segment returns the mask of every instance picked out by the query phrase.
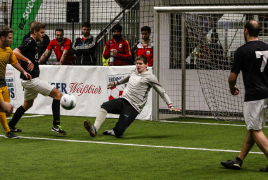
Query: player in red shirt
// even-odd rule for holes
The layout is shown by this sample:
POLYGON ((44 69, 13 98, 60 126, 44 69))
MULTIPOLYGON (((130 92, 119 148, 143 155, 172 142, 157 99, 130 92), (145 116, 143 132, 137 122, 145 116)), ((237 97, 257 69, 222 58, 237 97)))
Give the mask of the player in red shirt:
POLYGON ((49 44, 47 47, 46 51, 44 52, 39 61, 39 65, 43 60, 45 60, 48 55, 50 54, 52 49, 53 49, 57 58, 58 63, 57 61, 56 65, 75 65, 75 56, 71 53, 72 45, 71 40, 63 37, 64 33, 63 29, 61 28, 59 28, 55 30, 55 35, 56 39, 53 39, 49 44))
POLYGON ((121 33, 122 31, 122 26, 118 24, 117 24, 113 26, 112 31, 113 37, 111 40, 107 41, 104 53, 103 52, 103 57, 106 59, 110 58, 109 63, 109 65, 120 66, 124 65, 128 65, 132 60, 131 49, 129 42, 123 38, 121 33), (114 61, 112 65, 111 63, 110 52, 111 54, 112 52, 114 59, 114 61))
POLYGON ((137 47, 137 50, 136 57, 140 57, 138 56, 143 55, 147 57, 148 61, 148 66, 153 66, 153 44, 150 40, 151 30, 151 28, 147 26, 145 26, 141 28, 141 30, 143 42, 140 42, 137 47))

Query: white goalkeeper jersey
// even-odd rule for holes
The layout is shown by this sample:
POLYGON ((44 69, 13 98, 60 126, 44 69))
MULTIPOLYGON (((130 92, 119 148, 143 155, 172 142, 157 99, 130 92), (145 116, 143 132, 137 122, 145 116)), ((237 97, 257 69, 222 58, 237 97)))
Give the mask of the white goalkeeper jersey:
POLYGON ((170 104, 172 103, 170 99, 166 93, 164 89, 158 82, 157 78, 152 73, 147 71, 143 73, 139 73, 135 70, 133 70, 130 75, 118 81, 119 84, 123 84, 128 82, 127 86, 124 90, 123 93, 122 98, 126 99, 139 113, 141 112, 146 103, 148 98, 148 94, 151 88, 152 86, 160 96, 166 103, 166 104, 170 104))

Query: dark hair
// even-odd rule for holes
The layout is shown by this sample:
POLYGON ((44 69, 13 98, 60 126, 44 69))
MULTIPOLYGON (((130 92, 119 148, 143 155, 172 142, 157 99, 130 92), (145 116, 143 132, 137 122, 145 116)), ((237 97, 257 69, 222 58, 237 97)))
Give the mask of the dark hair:
POLYGON ((112 27, 112 32, 114 32, 115 30, 119 30, 117 31, 122 32, 122 26, 119 24, 117 24, 112 27))
POLYGON ((244 28, 248 30, 250 38, 251 37, 258 37, 259 33, 261 30, 261 28, 259 22, 254 20, 248 20, 245 25, 244 28))
POLYGON ((82 22, 82 27, 87 27, 91 28, 91 27, 90 23, 86 22, 84 22, 83 24, 82 22))
POLYGON ((2 36, 7 37, 9 33, 13 33, 13 29, 10 28, 6 26, 5 26, 1 28, 0 31, 0 38, 2 36))
POLYGON ((41 30, 39 29, 44 29, 45 27, 45 25, 37 21, 32 22, 32 26, 31 24, 32 27, 30 27, 30 31, 32 35, 33 34, 35 30, 36 31, 38 32, 41 30))
POLYGON ((136 62, 138 60, 141 60, 145 63, 143 64, 148 64, 148 60, 146 56, 142 55, 141 55, 136 58, 136 62))
POLYGON ((145 26, 141 28, 141 31, 147 31, 150 35, 151 31, 151 28, 147 26, 145 26))
POLYGON ((64 35, 64 30, 61 28, 57 28, 55 31, 55 35, 56 33, 56 31, 61 31, 64 35))

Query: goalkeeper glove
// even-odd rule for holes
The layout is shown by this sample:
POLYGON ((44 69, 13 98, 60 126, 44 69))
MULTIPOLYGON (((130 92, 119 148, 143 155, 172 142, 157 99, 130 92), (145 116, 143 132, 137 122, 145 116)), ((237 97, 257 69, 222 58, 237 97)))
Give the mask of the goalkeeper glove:
POLYGON ((170 108, 170 111, 177 112, 181 112, 179 109, 175 108, 175 107, 172 103, 167 106, 170 108))
POLYGON ((110 89, 118 85, 119 84, 118 81, 113 81, 115 82, 111 82, 107 85, 107 89, 110 89))

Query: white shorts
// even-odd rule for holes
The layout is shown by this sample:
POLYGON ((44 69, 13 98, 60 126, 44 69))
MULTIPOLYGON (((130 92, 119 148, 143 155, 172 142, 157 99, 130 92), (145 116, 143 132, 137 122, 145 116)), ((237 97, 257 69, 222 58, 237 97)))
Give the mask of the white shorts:
POLYGON ((40 78, 35 78, 30 81, 31 80, 21 80, 21 83, 25 90, 24 96, 24 100, 26 101, 35 99, 37 97, 38 93, 42 94, 44 96, 48 96, 54 87, 54 86, 51 85, 44 81, 39 79, 40 78))
POLYGON ((265 99, 253 101, 244 102, 244 116, 247 128, 247 130, 253 129, 251 130, 261 130, 265 125, 267 119, 268 111, 268 98, 265 99))

